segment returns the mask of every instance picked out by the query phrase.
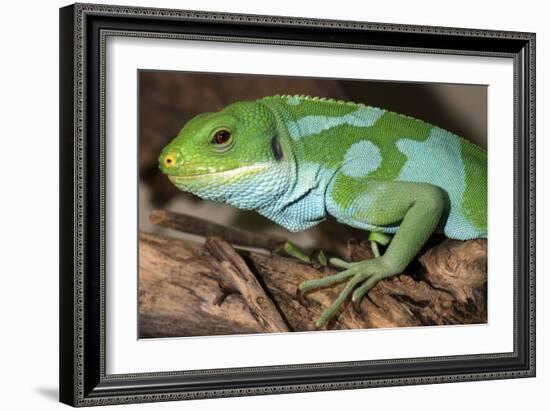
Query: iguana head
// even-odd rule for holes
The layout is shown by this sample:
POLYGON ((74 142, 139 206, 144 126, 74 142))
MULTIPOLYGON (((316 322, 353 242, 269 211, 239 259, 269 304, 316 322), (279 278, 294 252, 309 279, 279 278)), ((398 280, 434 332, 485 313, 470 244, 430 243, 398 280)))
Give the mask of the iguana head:
POLYGON ((159 168, 179 190, 191 192, 202 198, 220 202, 227 202, 244 209, 257 209, 268 203, 281 194, 289 182, 290 175, 288 158, 290 154, 279 137, 274 116, 269 109, 259 102, 240 102, 229 105, 219 112, 199 114, 188 122, 178 134, 162 151, 159 158, 159 168))

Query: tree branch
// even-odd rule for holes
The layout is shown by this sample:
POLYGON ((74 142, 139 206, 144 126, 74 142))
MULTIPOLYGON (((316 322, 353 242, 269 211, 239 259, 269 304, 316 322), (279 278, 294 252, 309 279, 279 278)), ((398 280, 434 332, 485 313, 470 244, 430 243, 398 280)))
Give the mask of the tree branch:
MULTIPOLYGON (((326 276, 337 272, 331 267, 316 268, 293 259, 280 256, 235 250, 222 238, 208 238, 204 245, 191 241, 141 233, 139 260, 139 292, 140 336, 146 337, 181 336, 299 331, 315 330, 314 322, 339 294, 343 284, 316 291, 308 295, 308 304, 303 305, 295 299, 296 288, 302 281, 326 276)), ((420 259, 423 268, 412 276, 405 274, 386 279, 377 284, 361 302, 361 312, 355 312, 349 304, 345 305, 328 328, 333 329, 350 329, 449 324, 483 323, 487 321, 486 288, 486 240, 460 241, 446 240, 427 251, 420 259)), ((368 242, 349 241, 352 260, 359 260, 372 257, 368 242)))
POLYGON ((285 242, 285 238, 260 234, 225 226, 192 216, 180 213, 163 210, 154 210, 149 214, 149 219, 151 223, 179 231, 206 237, 217 236, 221 237, 231 244, 242 246, 262 248, 270 251, 275 249, 285 242))

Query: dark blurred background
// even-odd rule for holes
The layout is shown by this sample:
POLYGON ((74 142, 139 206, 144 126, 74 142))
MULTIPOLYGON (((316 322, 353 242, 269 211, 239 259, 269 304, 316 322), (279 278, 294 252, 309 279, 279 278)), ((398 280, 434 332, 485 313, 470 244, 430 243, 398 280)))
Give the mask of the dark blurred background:
POLYGON ((333 241, 337 237, 360 237, 365 234, 330 221, 302 233, 290 234, 256 213, 237 210, 230 206, 203 201, 189 194, 177 190, 158 169, 157 160, 161 150, 193 116, 206 111, 218 111, 228 104, 241 100, 252 100, 273 94, 301 94, 359 102, 412 116, 443 128, 486 148, 487 134, 487 88, 483 85, 472 85, 328 79, 277 76, 146 71, 139 71, 139 168, 140 176, 139 199, 139 230, 151 232, 163 232, 174 237, 181 234, 151 225, 147 218, 151 209, 160 208, 187 213, 223 224, 253 230, 263 230, 288 237, 304 247, 322 247, 324 241, 333 241))

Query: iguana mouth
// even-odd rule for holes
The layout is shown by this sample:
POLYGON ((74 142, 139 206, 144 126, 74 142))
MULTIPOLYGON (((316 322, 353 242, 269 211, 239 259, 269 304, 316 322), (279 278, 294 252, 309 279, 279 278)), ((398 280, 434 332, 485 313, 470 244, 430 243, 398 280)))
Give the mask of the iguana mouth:
POLYGON ((194 179, 209 177, 226 177, 226 178, 252 173, 259 172, 267 168, 270 165, 266 163, 260 163, 251 165, 239 167, 227 170, 210 172, 205 172, 179 176, 173 175, 168 176, 169 180, 173 183, 188 181, 194 179))

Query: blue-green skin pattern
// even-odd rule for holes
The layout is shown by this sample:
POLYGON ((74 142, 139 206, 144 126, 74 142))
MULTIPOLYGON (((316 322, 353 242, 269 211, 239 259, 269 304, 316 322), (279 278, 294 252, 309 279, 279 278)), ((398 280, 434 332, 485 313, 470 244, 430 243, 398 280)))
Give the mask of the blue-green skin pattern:
MULTIPOLYGON (((186 157, 184 139, 202 128, 209 114, 201 115, 189 122, 172 143, 163 150, 159 160, 161 169, 179 189, 191 192, 204 199, 228 203, 240 209, 253 209, 290 231, 302 231, 320 223, 330 214, 340 222, 356 228, 395 234, 395 246, 387 249, 388 259, 396 262, 391 269, 378 268, 388 273, 374 276, 379 280, 404 268, 435 229, 450 238, 463 240, 486 237, 487 187, 485 151, 450 132, 410 117, 366 105, 302 96, 273 96, 250 102, 235 103, 220 111, 237 130, 246 131, 249 146, 255 144, 249 153, 241 145, 238 160, 232 158, 233 166, 227 166, 228 157, 209 160, 186 157), (186 164, 205 177, 186 179, 178 177, 181 170, 176 167, 166 167, 165 160, 168 153, 176 155, 178 164, 186 164), (207 175, 222 163, 224 169, 242 168, 247 171, 207 175), (407 233, 396 234, 407 223, 407 233), (203 167, 200 161, 210 163, 203 167)), ((319 322, 324 323, 335 313, 330 312, 319 322)), ((315 285, 327 285, 319 282, 303 288, 307 291, 315 285)), ((365 271, 376 271, 372 262, 365 271)), ((377 282, 373 279, 365 289, 370 288, 377 282)), ((242 144, 236 131, 236 144, 242 144)))

